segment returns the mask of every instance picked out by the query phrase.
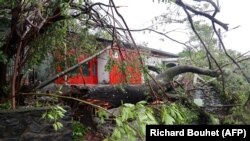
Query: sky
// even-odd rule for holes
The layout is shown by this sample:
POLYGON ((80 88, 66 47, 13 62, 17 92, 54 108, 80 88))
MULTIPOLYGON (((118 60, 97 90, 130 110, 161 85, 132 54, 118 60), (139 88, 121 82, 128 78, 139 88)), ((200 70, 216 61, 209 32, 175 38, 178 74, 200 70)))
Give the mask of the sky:
POLYGON ((239 51, 243 53, 249 51, 250 49, 249 39, 250 29, 250 19, 249 15, 250 11, 249 4, 250 6, 250 1, 248 0, 237 0, 237 2, 232 0, 221 0, 221 14, 217 18, 228 23, 230 28, 240 25, 240 27, 236 29, 229 31, 225 33, 224 41, 227 48, 233 49, 239 51))
MULTIPOLYGON (((223 31, 222 29, 223 40, 227 49, 232 49, 238 51, 242 53, 246 52, 250 50, 248 41, 250 36, 248 35, 250 32, 250 19, 248 13, 250 13, 250 7, 249 9, 250 1, 248 0, 239 0, 235 1, 231 0, 219 0, 220 4, 221 10, 219 14, 215 17, 221 21, 229 24, 229 31, 223 31), (239 25, 239 28, 233 29, 233 28, 239 25)), ((158 4, 157 0, 154 3, 153 0, 115 0, 116 6, 125 6, 118 9, 125 19, 130 29, 140 29, 145 28, 153 24, 152 21, 155 17, 160 15, 167 11, 167 5, 162 3, 158 4)), ((178 53, 185 47, 172 41, 170 41, 166 38, 158 35, 154 33, 133 32, 133 36, 137 43, 147 43, 147 46, 150 47, 161 50, 166 51, 173 53, 178 53)), ((181 32, 174 32, 169 34, 172 38, 184 42, 188 40, 187 35, 181 32)), ((181 29, 186 32, 187 32, 185 25, 175 25, 164 28, 166 32, 175 29, 181 29)), ((163 32, 163 29, 159 29, 157 30, 163 32)), ((187 2, 191 0, 186 0, 187 2)))

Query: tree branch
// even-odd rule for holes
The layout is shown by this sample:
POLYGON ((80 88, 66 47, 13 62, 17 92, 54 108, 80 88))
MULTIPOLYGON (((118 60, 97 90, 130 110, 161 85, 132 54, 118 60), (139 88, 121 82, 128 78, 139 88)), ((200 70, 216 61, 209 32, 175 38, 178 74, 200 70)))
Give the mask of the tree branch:
POLYGON ((220 66, 216 60, 208 49, 206 45, 196 30, 193 23, 193 20, 190 15, 185 6, 182 2, 181 0, 177 0, 181 2, 183 6, 183 10, 184 10, 188 17, 189 22, 193 31, 200 41, 206 51, 214 62, 220 71, 222 76, 222 87, 224 93, 225 91, 224 77, 223 72, 220 66))
POLYGON ((216 70, 205 69, 197 67, 185 65, 181 65, 183 66, 176 66, 169 69, 161 74, 160 73, 157 77, 156 75, 156 80, 161 80, 159 81, 167 82, 171 81, 174 77, 180 74, 189 72, 194 73, 205 75, 213 77, 218 77, 221 73, 216 70))
POLYGON ((250 82, 250 78, 248 78, 248 77, 245 73, 241 68, 240 65, 235 61, 237 60, 235 60, 228 54, 223 41, 222 40, 219 34, 216 29, 214 22, 212 22, 213 27, 214 31, 216 34, 218 38, 220 43, 222 46, 224 52, 229 59, 237 66, 244 77, 247 81, 249 84, 250 82))
POLYGON ((212 16, 206 13, 199 11, 198 11, 195 9, 194 9, 186 4, 183 3, 182 0, 176 0, 176 4, 194 13, 194 14, 203 16, 209 19, 219 25, 226 30, 228 30, 228 24, 226 24, 218 20, 212 16))

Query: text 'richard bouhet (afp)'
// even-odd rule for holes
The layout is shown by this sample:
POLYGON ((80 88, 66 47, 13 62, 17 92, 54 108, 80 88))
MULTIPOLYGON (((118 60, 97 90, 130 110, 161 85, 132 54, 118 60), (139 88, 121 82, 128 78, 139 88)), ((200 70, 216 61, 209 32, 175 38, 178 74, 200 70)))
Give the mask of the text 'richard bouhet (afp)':
POLYGON ((188 139, 186 138, 193 139, 211 139, 214 141, 216 140, 221 141, 235 140, 238 141, 250 141, 250 125, 147 125, 146 128, 146 141, 166 140, 167 139, 188 139))

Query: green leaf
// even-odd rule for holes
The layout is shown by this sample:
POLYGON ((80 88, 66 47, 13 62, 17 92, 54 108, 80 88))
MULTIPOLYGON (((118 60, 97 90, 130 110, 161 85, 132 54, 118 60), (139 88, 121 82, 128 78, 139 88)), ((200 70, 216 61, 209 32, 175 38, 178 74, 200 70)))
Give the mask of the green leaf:
POLYGON ((53 112, 54 116, 57 116, 59 118, 63 118, 64 116, 64 112, 60 111, 57 109, 53 112))
POLYGON ((147 112, 146 114, 150 120, 155 121, 155 120, 154 116, 150 113, 147 112))
POLYGON ((122 126, 123 125, 121 119, 119 118, 117 118, 115 119, 117 126, 122 126))
POLYGON ((128 137, 128 141, 136 141, 136 140, 135 136, 134 136, 130 134, 128 134, 127 137, 128 137))
POLYGON ((140 131, 143 135, 144 137, 146 134, 146 130, 145 126, 139 126, 139 129, 140 131))
POLYGON ((174 117, 176 117, 176 114, 173 108, 174 107, 171 107, 167 110, 169 111, 171 116, 174 117))
POLYGON ((126 106, 124 107, 134 107, 134 104, 126 103, 122 105, 126 106))
POLYGON ((104 119, 107 119, 108 117, 108 113, 107 112, 103 110, 99 110, 97 113, 97 115, 100 119, 102 124, 103 122, 104 124, 104 119))
POLYGON ((136 104, 142 104, 143 105, 147 104, 147 101, 141 101, 136 104))
POLYGON ((128 118, 128 108, 122 108, 121 113, 121 119, 122 121, 126 121, 128 118))
POLYGON ((48 119, 53 120, 56 118, 50 114, 47 114, 48 118, 48 119))
POLYGON ((139 114, 138 116, 138 120, 141 122, 145 121, 147 119, 147 115, 145 114, 139 114))
POLYGON ((121 138, 121 134, 119 130, 119 128, 115 128, 113 133, 112 136, 112 137, 116 139, 120 139, 121 138))
POLYGON ((41 118, 44 119, 46 118, 47 114, 48 113, 44 113, 41 118))
POLYGON ((172 125, 175 121, 173 117, 169 115, 165 116, 165 117, 163 122, 168 125, 172 125))
POLYGON ((56 132, 58 129, 57 125, 55 124, 53 124, 53 127, 56 132))
POLYGON ((60 130, 63 126, 64 125, 60 122, 56 122, 57 125, 60 130))
POLYGON ((184 120, 184 119, 181 114, 180 112, 176 112, 176 118, 181 121, 184 120))

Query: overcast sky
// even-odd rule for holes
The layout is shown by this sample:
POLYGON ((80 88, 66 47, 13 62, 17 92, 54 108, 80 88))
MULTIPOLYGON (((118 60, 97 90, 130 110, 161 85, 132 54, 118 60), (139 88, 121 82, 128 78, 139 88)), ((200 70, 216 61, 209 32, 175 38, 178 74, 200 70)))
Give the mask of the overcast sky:
MULTIPOLYGON (((236 0, 238 1, 230 0, 220 0, 221 12, 215 17, 222 21, 229 24, 229 29, 240 25, 240 27, 236 29, 228 31, 229 32, 222 31, 225 44, 227 48, 233 49, 243 53, 250 50, 248 41, 250 38, 249 34, 250 32, 250 18, 248 14, 250 13, 250 0, 236 0)), ((154 2, 151 0, 115 0, 116 5, 127 6, 118 9, 124 17, 127 23, 131 29, 139 29, 147 27, 152 24, 152 20, 156 16, 158 16, 166 12, 167 4, 158 4, 157 0, 154 2)), ((134 37, 138 43, 147 42, 149 47, 151 47, 174 53, 180 52, 183 48, 183 46, 168 40, 168 39, 153 33, 150 34, 146 33, 145 34, 141 33, 133 33, 134 37)), ((169 35, 177 40, 187 41, 186 35, 182 33, 174 33, 169 35)), ((170 30, 176 28, 180 27, 172 27, 168 29, 170 30)))

